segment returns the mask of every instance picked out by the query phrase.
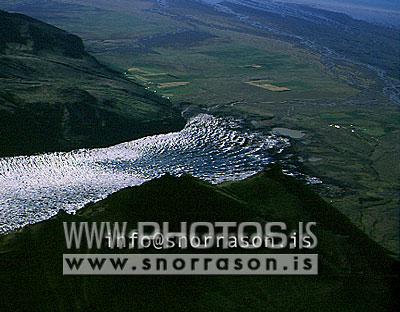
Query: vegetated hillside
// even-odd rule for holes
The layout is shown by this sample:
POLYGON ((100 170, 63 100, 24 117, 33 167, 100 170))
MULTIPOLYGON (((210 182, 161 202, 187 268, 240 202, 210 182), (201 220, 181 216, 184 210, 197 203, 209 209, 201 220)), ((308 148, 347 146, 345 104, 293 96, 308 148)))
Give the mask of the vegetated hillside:
MULTIPOLYGON (((395 303, 391 292, 397 277, 391 271, 396 263, 386 255, 385 251, 355 227, 341 214, 293 178, 283 175, 279 167, 274 167, 261 174, 243 181, 214 186, 188 176, 178 178, 167 176, 119 192, 98 203, 87 206, 73 216, 61 212, 53 219, 29 226, 18 232, 0 237, 0 279, 3 286, 0 311, 34 310, 51 311, 83 310, 90 308, 100 310, 124 309, 134 311, 390 311, 395 303), (65 244, 62 221, 128 221, 128 229, 135 228, 137 221, 170 222, 170 229, 177 231, 179 222, 254 221, 285 221, 292 230, 299 221, 318 221, 316 233, 319 243, 317 250, 302 252, 319 254, 319 276, 163 276, 62 276, 62 254, 75 252, 64 248, 65 244)), ((197 253, 202 252, 198 250, 173 250, 169 252, 197 253)), ((249 250, 253 253, 267 253, 271 251, 263 250, 249 250)), ((220 248, 204 252, 225 253, 220 248)), ((75 253, 94 253, 85 248, 75 253)), ((100 252, 111 253, 116 252, 104 249, 100 252)), ((122 253, 135 252, 123 249, 122 253)), ((238 249, 230 252, 243 252, 238 249)))
POLYGON ((95 58, 86 53, 80 38, 57 28, 23 15, 0 12, 0 156, 72 149, 83 147, 102 146, 113 144, 147 135, 179 129, 185 124, 178 112, 172 106, 170 102, 149 92, 142 86, 129 82, 117 73, 98 63, 95 58))

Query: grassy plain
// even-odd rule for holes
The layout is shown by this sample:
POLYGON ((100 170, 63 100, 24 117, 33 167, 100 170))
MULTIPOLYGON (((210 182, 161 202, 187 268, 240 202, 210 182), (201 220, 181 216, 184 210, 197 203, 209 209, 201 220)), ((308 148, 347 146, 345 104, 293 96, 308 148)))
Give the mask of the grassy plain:
POLYGON ((131 58, 133 63, 125 64, 115 63, 117 57, 108 53, 98 56, 105 62, 118 66, 120 70, 125 70, 132 65, 150 71, 158 72, 153 77, 146 75, 146 79, 153 83, 159 83, 170 82, 170 76, 176 77, 176 81, 189 81, 191 86, 177 90, 174 98, 176 102, 192 102, 198 105, 210 106, 217 103, 223 104, 242 99, 247 99, 253 101, 283 101, 303 99, 315 99, 319 100, 357 95, 358 91, 326 73, 323 66, 316 57, 309 55, 300 55, 305 52, 289 47, 271 48, 266 40, 264 47, 249 42, 245 44, 238 34, 238 38, 233 37, 228 43, 221 39, 212 39, 197 46, 182 50, 171 48, 156 48, 154 53, 141 53, 124 57, 124 63, 131 58), (258 90, 244 83, 256 80, 269 80, 272 84, 289 88, 291 92, 279 94, 266 94, 264 89, 258 90), (259 64, 256 66, 248 66, 248 64, 259 64))

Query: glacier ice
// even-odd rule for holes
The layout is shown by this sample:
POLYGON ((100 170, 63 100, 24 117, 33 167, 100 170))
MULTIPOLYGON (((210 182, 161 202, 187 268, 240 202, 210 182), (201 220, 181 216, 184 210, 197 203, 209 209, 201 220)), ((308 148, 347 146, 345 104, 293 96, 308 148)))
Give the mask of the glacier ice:
POLYGON ((259 172, 266 164, 270 163, 274 153, 279 153, 289 144, 287 140, 273 135, 269 136, 246 131, 237 120, 217 118, 206 114, 201 114, 189 120, 184 129, 178 132, 151 136, 106 148, 77 150, 70 152, 60 152, 31 156, 24 156, 0 158, 0 233, 5 233, 17 228, 49 218, 62 209, 68 212, 73 212, 90 202, 101 200, 110 194, 123 188, 139 184, 167 173, 179 176, 187 173, 212 183, 242 179, 259 172))

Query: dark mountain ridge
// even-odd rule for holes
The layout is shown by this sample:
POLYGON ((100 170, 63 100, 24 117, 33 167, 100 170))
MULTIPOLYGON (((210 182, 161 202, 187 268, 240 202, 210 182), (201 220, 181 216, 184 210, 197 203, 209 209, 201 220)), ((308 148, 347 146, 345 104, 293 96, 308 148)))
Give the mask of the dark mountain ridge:
MULTIPOLYGON (((3 301, 0 305, 1 311, 22 310, 61 311, 93 309, 98 310, 123 309, 141 311, 238 311, 387 311, 394 308, 395 301, 392 287, 399 277, 392 271, 398 263, 389 257, 384 249, 371 240, 353 225, 348 219, 295 179, 284 175, 278 167, 274 167, 245 181, 226 183, 219 186, 211 185, 189 176, 177 178, 168 175, 135 187, 124 189, 97 203, 86 206, 74 216, 61 212, 51 220, 28 226, 19 231, 0 237, 0 281, 6 286, 2 292, 3 301), (66 250, 62 221, 91 222, 95 221, 126 222, 133 228, 138 221, 169 222, 171 231, 177 231, 180 222, 249 222, 285 222, 291 231, 299 221, 317 221, 315 233, 318 238, 318 248, 301 252, 319 254, 319 276, 313 276, 81 276, 62 276, 62 253, 116 253, 106 248, 96 251, 83 247, 78 250, 66 250)), ((212 249, 204 253, 248 253, 250 251, 212 249)), ((168 253, 202 253, 202 250, 173 250, 168 253)), ((272 253, 271 249, 251 250, 250 253, 272 253)), ((138 253, 138 249, 130 250, 123 249, 117 253, 138 253)), ((278 253, 289 253, 295 251, 279 250, 278 253)), ((151 253, 165 253, 151 249, 151 253)))

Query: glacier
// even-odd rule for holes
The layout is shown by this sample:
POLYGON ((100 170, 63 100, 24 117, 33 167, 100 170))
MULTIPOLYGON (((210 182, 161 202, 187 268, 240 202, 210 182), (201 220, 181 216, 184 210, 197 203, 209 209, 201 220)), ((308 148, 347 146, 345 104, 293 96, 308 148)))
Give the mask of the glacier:
POLYGON ((189 174, 212 183, 243 179, 257 173, 273 160, 273 155, 282 152, 289 144, 288 140, 272 134, 268 135, 249 131, 236 119, 218 118, 204 113, 190 119, 182 131, 151 136, 105 148, 75 150, 71 152, 59 152, 36 155, 0 158, 0 233, 5 233, 29 224, 38 222, 52 217, 61 209, 71 213, 91 202, 98 201, 123 188, 140 184, 168 173, 177 176, 189 174))

